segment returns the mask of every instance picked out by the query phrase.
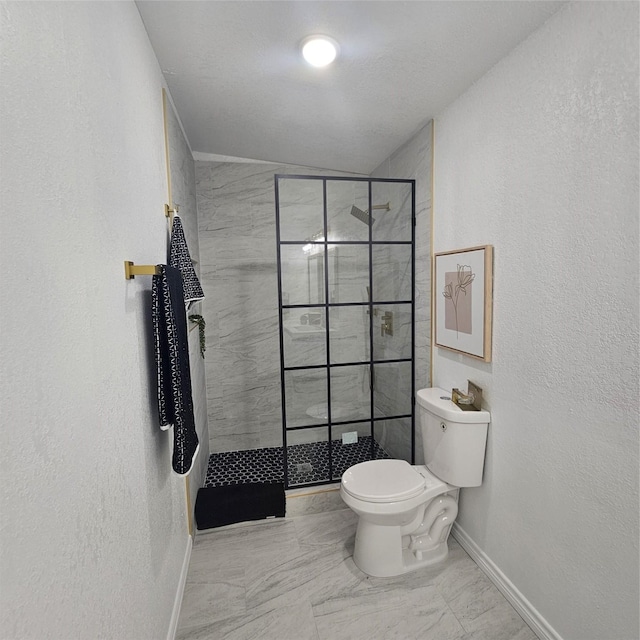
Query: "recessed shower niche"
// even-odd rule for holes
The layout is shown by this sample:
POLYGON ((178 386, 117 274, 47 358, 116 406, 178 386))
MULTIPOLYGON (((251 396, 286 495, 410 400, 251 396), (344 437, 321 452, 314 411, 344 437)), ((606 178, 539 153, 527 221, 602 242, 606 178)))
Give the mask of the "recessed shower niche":
POLYGON ((277 233, 281 379, 285 480, 287 488, 336 482, 349 466, 369 459, 392 457, 414 462, 414 371, 415 183, 411 180, 275 175, 277 233))

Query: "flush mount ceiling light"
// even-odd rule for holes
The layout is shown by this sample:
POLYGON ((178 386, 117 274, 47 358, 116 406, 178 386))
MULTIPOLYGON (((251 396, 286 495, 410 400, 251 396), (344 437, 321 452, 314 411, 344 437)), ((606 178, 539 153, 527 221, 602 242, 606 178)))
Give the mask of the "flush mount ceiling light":
POLYGON ((301 48, 303 56, 308 63, 316 67, 323 67, 328 65, 335 60, 339 50, 339 45, 333 38, 321 35, 313 35, 304 39, 301 44, 301 48))

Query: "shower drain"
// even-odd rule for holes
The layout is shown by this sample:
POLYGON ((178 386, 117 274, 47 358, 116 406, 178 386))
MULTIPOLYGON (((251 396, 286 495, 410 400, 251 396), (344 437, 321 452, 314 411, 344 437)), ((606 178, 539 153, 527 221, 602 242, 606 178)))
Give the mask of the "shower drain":
POLYGON ((304 463, 300 463, 296 464, 296 469, 297 473, 309 473, 313 472, 313 467, 310 463, 306 462, 304 463))

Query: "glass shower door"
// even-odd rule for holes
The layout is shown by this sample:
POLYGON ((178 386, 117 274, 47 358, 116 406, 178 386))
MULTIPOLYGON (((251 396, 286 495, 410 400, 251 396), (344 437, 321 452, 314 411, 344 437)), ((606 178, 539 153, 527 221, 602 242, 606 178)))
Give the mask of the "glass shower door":
POLYGON ((413 462, 413 421, 414 216, 414 184, 410 181, 276 175, 276 196, 283 430, 286 487, 305 486, 336 481, 351 464, 379 457, 397 457, 413 462))

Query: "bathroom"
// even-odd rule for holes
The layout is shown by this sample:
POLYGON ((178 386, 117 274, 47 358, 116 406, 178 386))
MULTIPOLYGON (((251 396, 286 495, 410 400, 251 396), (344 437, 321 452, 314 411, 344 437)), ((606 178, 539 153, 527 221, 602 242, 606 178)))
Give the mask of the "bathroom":
MULTIPOLYGON (((516 44, 470 87, 458 92, 404 142, 388 150, 366 174, 416 179, 416 379, 447 389, 474 380, 483 387, 491 416, 483 485, 462 496, 458 523, 480 555, 506 577, 559 639, 622 640, 638 638, 638 419, 637 302, 638 246, 638 3, 564 3, 525 40, 516 44), (484 243, 495 246, 493 361, 486 364, 429 347, 430 254, 484 243)), ((149 283, 144 277, 124 281, 122 260, 154 265, 165 261, 167 184, 161 94, 166 82, 135 3, 62 3, 6 2, 2 4, 2 200, 6 223, 0 237, 5 276, 1 314, 3 378, 1 625, 8 638, 165 638, 168 634, 190 541, 185 482, 169 473, 167 440, 154 424, 149 329, 149 283)), ((186 228, 191 250, 199 253, 202 281, 217 270, 240 285, 207 297, 202 314, 218 295, 233 295, 208 326, 204 369, 224 360, 217 375, 206 369, 193 393, 197 412, 228 397, 222 412, 209 409, 208 426, 220 447, 278 447, 279 441, 258 429, 257 402, 281 439, 279 373, 263 371, 266 349, 278 349, 277 292, 266 301, 261 279, 274 277, 276 243, 272 230, 256 222, 274 214, 272 197, 264 192, 265 213, 252 209, 255 225, 224 235, 225 229, 186 228), (247 339, 233 315, 252 317, 251 327, 269 338, 252 343, 250 360, 240 350, 247 339), (245 376, 262 380, 252 388, 228 387, 245 376), (210 253, 229 256, 220 265, 204 262, 210 253), (232 255, 241 251, 252 258, 248 269, 232 255), (247 390, 254 394, 246 404, 238 398, 247 390), (228 426, 235 419, 243 425, 241 433, 228 426)), ((199 156, 192 139, 198 213, 214 172, 235 172, 253 180, 266 166, 199 156)), ((273 185, 273 173, 300 172, 293 157, 271 165, 261 178, 273 185)), ((318 161, 320 175, 343 169, 318 161)))

